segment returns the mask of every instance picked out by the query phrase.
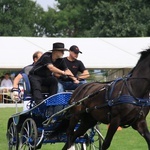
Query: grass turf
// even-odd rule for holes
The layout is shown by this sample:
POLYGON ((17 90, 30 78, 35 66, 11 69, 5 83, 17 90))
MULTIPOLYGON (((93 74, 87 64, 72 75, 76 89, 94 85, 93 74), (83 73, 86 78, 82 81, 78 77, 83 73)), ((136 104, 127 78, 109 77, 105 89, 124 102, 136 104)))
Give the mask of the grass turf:
MULTIPOLYGON (((129 128, 120 130, 115 133, 117 134, 115 134, 110 147, 109 150, 135 150, 148 149, 147 146, 146 142, 143 137, 139 135, 137 131, 133 130, 130 126, 129 128)), ((7 122, 10 116, 16 112, 15 108, 0 108, 0 115, 1 113, 0 120, 0 149, 5 150, 7 150, 8 149, 6 136, 7 126, 7 122)), ((44 150, 59 150, 63 148, 64 143, 57 143, 55 144, 43 144, 41 149, 44 150)), ((100 125, 101 133, 105 136, 108 127, 109 126, 101 124, 103 125, 100 125)), ((147 118, 148 125, 150 128, 150 115, 148 115, 147 118)), ((22 111, 22 107, 21 109, 20 107, 18 111, 22 111)))

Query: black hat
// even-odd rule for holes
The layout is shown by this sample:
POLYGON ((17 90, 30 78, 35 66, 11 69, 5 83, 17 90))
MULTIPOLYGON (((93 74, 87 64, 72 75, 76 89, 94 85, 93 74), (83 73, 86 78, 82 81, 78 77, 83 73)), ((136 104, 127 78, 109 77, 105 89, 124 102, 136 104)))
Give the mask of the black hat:
POLYGON ((82 53, 76 45, 72 45, 74 46, 71 46, 69 50, 72 51, 77 54, 80 53, 82 53))
POLYGON ((53 49, 50 51, 57 51, 55 50, 60 51, 68 51, 68 49, 64 48, 64 43, 56 42, 57 43, 53 43, 53 49))

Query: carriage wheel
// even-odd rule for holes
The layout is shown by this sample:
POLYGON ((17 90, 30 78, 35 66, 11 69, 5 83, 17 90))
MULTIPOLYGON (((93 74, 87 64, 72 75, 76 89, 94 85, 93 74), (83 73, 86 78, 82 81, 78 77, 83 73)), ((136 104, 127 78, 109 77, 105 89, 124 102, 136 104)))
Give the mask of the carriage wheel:
MULTIPOLYGON (((102 143, 104 140, 104 138, 101 133, 98 125, 97 124, 94 128, 95 135, 94 136, 94 141, 90 143, 88 143, 86 144, 86 148, 89 150, 102 150, 102 143)), ((89 132, 91 132, 90 130, 89 132)))
POLYGON ((77 143, 73 146, 76 147, 72 150, 76 149, 74 150, 101 150, 101 149, 98 144, 92 143, 91 144, 87 146, 86 143, 77 143))
POLYGON ((94 141, 91 145, 93 150, 102 150, 102 144, 104 140, 104 138, 100 131, 100 129, 98 125, 97 124, 94 128, 95 133, 94 140, 94 141))
POLYGON ((94 144, 96 141, 99 148, 98 150, 102 150, 102 144, 104 140, 104 138, 100 131, 100 129, 98 125, 97 124, 94 128, 95 132, 97 136, 97 141, 95 137, 95 141, 94 144))
POLYGON ((20 134, 20 149, 23 150, 36 150, 36 146, 38 139, 37 141, 38 137, 38 133, 37 128, 35 121, 31 118, 29 118, 25 120, 22 126, 20 134))
POLYGON ((76 150, 87 150, 86 145, 85 143, 77 143, 74 145, 75 149, 76 150))
POLYGON ((8 149, 11 150, 18 150, 19 143, 19 139, 17 129, 13 122, 12 121, 7 131, 7 135, 8 145, 8 149))

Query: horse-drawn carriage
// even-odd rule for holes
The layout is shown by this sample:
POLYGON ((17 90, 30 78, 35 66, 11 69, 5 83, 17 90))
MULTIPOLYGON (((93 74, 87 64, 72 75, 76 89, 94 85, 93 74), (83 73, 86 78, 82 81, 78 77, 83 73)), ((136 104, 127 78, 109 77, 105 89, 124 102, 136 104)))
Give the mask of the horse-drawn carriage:
MULTIPOLYGON (((27 109, 21 112, 14 114, 9 118, 7 128, 7 134, 8 144, 9 150, 27 150, 25 149, 31 150, 40 149, 42 146, 42 144, 51 143, 63 143, 67 142, 67 137, 66 133, 61 130, 60 131, 57 127, 62 123, 63 118, 66 117, 65 113, 68 109, 72 107, 73 106, 68 104, 70 97, 71 99, 72 92, 64 92, 53 95, 49 97, 47 93, 43 93, 44 101, 37 105, 35 105, 35 103, 30 92, 30 84, 28 78, 26 74, 23 74, 24 79, 23 84, 24 94, 23 98, 24 102, 26 105, 27 109), (52 135, 55 130, 57 130, 58 134, 52 136, 52 135)), ((77 150, 85 149, 88 147, 94 150, 99 149, 99 148, 101 144, 101 134, 98 129, 94 127, 89 130, 89 132, 78 138, 76 140, 73 147, 77 150), (98 139, 97 145, 95 145, 95 141, 97 141, 98 139)), ((77 129, 80 123, 79 122, 76 126, 77 129)))
POLYGON ((83 143, 89 143, 94 145, 95 137, 95 130, 101 138, 101 133, 96 129, 94 128, 98 122, 106 124, 110 124, 104 140, 102 146, 98 146, 98 148, 104 150, 108 149, 111 143, 113 137, 119 126, 124 127, 131 127, 139 132, 139 133, 145 140, 147 142, 148 148, 150 150, 150 133, 147 126, 146 117, 149 112, 150 100, 150 49, 141 52, 141 56, 135 67, 131 71, 128 75, 124 77, 107 83, 103 82, 96 82, 84 84, 78 87, 73 93, 74 94, 69 93, 55 95, 51 98, 56 100, 55 98, 59 95, 60 97, 64 97, 65 103, 62 108, 57 107, 57 103, 53 104, 49 98, 45 99, 45 101, 39 105, 30 109, 28 111, 13 115, 8 122, 8 129, 7 134, 9 143, 9 147, 13 147, 15 144, 15 148, 18 149, 18 147, 28 146, 32 149, 35 149, 41 146, 42 143, 46 142, 50 142, 54 138, 58 138, 60 143, 62 141, 66 143, 62 150, 66 150, 69 148, 75 143, 81 143, 78 145, 83 145, 83 143), (56 111, 52 112, 53 107, 52 106, 56 107, 56 111), (88 130, 90 130, 88 135, 87 132, 88 130), (66 116, 70 117, 68 120, 66 116))

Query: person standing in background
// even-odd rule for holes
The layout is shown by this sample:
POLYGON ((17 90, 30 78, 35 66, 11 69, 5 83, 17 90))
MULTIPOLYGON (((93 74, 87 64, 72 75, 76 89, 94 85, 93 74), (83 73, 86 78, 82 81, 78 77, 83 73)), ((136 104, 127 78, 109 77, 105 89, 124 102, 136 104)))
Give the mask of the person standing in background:
POLYGON ((10 92, 9 91, 12 87, 13 86, 12 82, 10 78, 10 74, 9 73, 5 73, 4 78, 4 80, 3 78, 1 82, 1 86, 3 93, 5 93, 3 98, 4 102, 5 103, 9 103, 10 101, 9 102, 10 97, 9 94, 10 92))
POLYGON ((13 83, 12 85, 12 82, 10 78, 10 74, 9 73, 5 73, 4 78, 5 79, 2 79, 1 83, 1 87, 5 87, 8 88, 12 87, 13 83))

